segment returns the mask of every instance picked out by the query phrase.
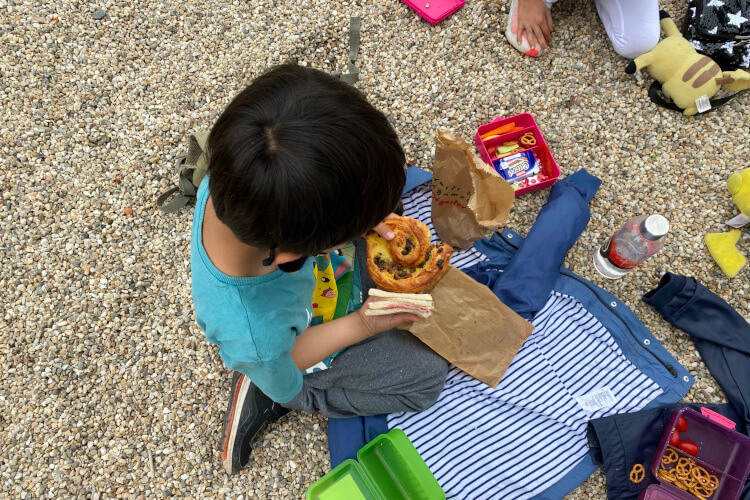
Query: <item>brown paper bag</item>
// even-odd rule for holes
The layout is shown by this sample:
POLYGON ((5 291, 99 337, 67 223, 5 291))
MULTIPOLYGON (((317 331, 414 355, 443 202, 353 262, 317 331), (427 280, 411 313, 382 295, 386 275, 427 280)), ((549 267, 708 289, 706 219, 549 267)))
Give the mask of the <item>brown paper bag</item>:
POLYGON ((476 240, 485 236, 487 230, 495 231, 506 221, 515 198, 513 189, 494 169, 481 160, 470 143, 444 130, 438 130, 433 172, 432 218, 435 229, 441 240, 458 249, 468 249, 476 240))
POLYGON ((479 283, 461 271, 451 266, 432 291, 435 306, 431 317, 404 326, 438 354, 470 375, 492 387, 496 387, 513 359, 525 340, 531 333, 534 327, 501 302, 488 287, 479 283))

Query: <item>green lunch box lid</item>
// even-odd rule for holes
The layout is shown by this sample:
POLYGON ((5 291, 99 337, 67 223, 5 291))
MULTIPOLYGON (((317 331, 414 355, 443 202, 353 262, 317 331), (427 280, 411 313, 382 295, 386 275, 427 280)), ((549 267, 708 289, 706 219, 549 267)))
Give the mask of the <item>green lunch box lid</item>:
POLYGON ((356 461, 348 458, 312 485, 306 492, 306 500, 378 500, 382 499, 374 490, 373 486, 356 461))
POLYGON ((371 481, 379 491, 383 499, 392 500, 445 500, 445 494, 426 464, 404 432, 400 429, 394 428, 386 434, 379 435, 358 451, 357 456, 360 465, 371 481))
POLYGON ((350 459, 344 461, 309 488, 306 495, 306 500, 445 500, 445 494, 435 478, 411 442, 401 429, 393 429, 386 434, 379 435, 358 451, 357 456, 358 462, 350 459))

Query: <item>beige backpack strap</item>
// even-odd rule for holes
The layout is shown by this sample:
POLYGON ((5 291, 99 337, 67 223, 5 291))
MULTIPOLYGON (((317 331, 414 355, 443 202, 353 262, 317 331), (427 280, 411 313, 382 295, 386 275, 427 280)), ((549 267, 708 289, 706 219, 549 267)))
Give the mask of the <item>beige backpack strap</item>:
POLYGON ((178 176, 178 185, 163 193, 156 199, 156 204, 161 212, 167 214, 177 212, 196 196, 197 189, 207 173, 209 158, 207 151, 207 142, 210 131, 205 130, 190 135, 187 153, 177 157, 175 168, 178 176))
POLYGON ((354 84, 359 78, 359 71, 355 64, 354 64, 357 59, 358 55, 360 40, 360 17, 350 17, 349 46, 349 60, 347 64, 347 73, 334 73, 334 76, 338 76, 342 80, 350 84, 354 84))
POLYGON ((209 156, 207 152, 207 146, 208 138, 210 134, 210 130, 203 130, 190 135, 189 141, 188 152, 186 156, 186 165, 194 166, 191 180, 193 185, 197 188, 200 184, 207 173, 209 161, 209 156))

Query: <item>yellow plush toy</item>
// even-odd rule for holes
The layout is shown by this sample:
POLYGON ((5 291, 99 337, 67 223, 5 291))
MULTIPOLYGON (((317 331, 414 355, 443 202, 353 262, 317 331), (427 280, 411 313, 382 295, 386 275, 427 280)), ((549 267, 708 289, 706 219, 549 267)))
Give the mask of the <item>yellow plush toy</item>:
POLYGON ((730 176, 728 183, 728 189, 732 197, 734 202, 742 213, 746 216, 750 217, 750 168, 746 168, 730 176))
MULTIPOLYGON (((748 259, 735 247, 741 236, 741 230, 733 229, 726 233, 709 233, 704 238, 710 253, 721 269, 729 278, 735 277, 746 263, 748 259)), ((750 217, 750 168, 746 168, 730 176, 728 183, 728 189, 735 203, 743 215, 750 217)))
POLYGON ((717 63, 707 56, 699 54, 690 43, 682 36, 668 13, 660 11, 660 24, 667 37, 662 40, 650 51, 636 58, 626 67, 625 72, 631 74, 646 67, 651 76, 662 84, 662 91, 665 97, 670 98, 688 117, 698 112, 697 100, 704 99, 703 103, 708 104, 708 100, 718 92, 722 85, 729 90, 736 92, 750 88, 750 73, 740 70, 723 72, 717 63))
POLYGON ((705 236, 705 241, 710 253, 721 269, 729 278, 733 278, 747 262, 746 258, 735 246, 741 235, 740 229, 733 229, 726 233, 710 233, 705 236))

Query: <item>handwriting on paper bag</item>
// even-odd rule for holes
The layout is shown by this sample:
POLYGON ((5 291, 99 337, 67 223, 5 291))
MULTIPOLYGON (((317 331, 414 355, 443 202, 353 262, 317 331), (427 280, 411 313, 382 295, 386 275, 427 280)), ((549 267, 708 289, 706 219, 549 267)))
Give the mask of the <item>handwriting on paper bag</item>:
POLYGON ((441 207, 445 204, 450 204, 455 205, 461 208, 467 208, 466 205, 471 196, 471 190, 464 194, 463 195, 457 186, 445 186, 441 180, 437 179, 433 179, 433 198, 441 207))

